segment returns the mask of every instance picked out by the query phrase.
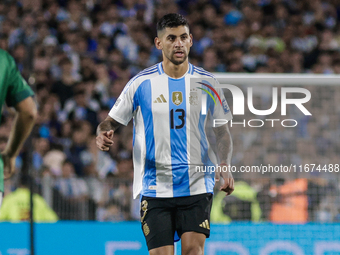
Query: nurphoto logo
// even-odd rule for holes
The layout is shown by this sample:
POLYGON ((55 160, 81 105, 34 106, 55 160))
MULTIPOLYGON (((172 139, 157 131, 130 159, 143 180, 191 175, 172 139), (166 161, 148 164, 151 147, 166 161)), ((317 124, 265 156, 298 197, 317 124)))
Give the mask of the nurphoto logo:
MULTIPOLYGON (((228 104, 223 95, 226 89, 230 91, 233 99, 233 104, 232 115, 245 115, 245 101, 247 101, 248 110, 253 114, 259 116, 267 116, 276 112, 279 105, 281 110, 280 115, 285 117, 287 114, 287 105, 293 105, 302 112, 306 116, 312 116, 311 112, 303 105, 311 100, 311 92, 305 88, 289 87, 281 87, 280 92, 280 98, 277 87, 271 87, 271 93, 272 103, 270 109, 256 109, 254 106, 254 95, 252 87, 248 87, 245 96, 243 91, 237 86, 229 84, 218 84, 215 79, 211 78, 207 79, 202 79, 194 78, 191 82, 189 101, 191 105, 201 105, 201 114, 205 116, 213 104, 216 108, 216 105, 220 104, 226 115, 230 110, 228 104)), ((229 123, 231 127, 237 125, 253 127, 263 127, 267 122, 269 126, 272 127, 279 123, 284 127, 294 127, 298 125, 298 121, 295 119, 265 119, 262 117, 258 119, 244 119, 240 122, 236 122, 232 120, 228 121, 225 119, 213 119, 213 127, 229 123)))

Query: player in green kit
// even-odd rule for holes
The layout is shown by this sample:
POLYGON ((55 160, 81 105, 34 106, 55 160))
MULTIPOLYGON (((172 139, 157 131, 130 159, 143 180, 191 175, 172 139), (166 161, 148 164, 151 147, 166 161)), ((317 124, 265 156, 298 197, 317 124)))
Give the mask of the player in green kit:
POLYGON ((37 114, 37 110, 36 105, 32 97, 34 93, 23 78, 16 66, 14 59, 4 50, 0 49, 0 117, 2 112, 2 108, 5 103, 9 106, 15 108, 17 113, 10 132, 8 141, 5 150, 0 153, 0 205, 1 207, 4 189, 4 179, 8 178, 13 174, 15 167, 15 160, 21 149, 26 139, 29 135, 34 125, 37 114))

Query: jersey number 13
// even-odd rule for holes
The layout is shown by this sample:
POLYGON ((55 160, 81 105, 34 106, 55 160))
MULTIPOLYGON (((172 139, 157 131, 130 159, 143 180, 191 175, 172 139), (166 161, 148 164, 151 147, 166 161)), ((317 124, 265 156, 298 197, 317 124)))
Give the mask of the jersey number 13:
MULTIPOLYGON (((184 127, 185 123, 185 113, 184 109, 175 109, 177 110, 172 109, 171 111, 170 109, 170 128, 173 129, 180 129, 184 127), (175 124, 175 118, 178 118, 180 121, 179 125, 176 125, 175 124)), ((177 124, 177 120, 176 123, 177 124)))

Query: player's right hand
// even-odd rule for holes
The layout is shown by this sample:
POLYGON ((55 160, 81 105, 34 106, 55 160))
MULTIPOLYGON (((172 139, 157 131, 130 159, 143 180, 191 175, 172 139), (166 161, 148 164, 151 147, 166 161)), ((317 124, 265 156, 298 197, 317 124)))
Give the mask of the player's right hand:
POLYGON ((1 155, 4 165, 4 179, 8 179, 9 178, 14 174, 15 170, 15 163, 16 157, 9 157, 6 153, 2 153, 1 155))
POLYGON ((104 131, 99 133, 96 138, 96 144, 99 149, 103 151, 108 151, 110 146, 112 146, 114 142, 113 141, 113 137, 114 131, 112 130, 108 131, 104 131))

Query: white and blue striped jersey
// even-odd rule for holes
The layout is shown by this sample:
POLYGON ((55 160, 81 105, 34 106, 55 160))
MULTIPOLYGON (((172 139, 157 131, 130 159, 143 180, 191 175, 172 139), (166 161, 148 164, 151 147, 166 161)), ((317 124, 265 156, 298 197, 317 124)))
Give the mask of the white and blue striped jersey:
POLYGON ((217 159, 208 141, 205 128, 209 119, 222 119, 231 120, 232 117, 221 88, 201 90, 193 88, 190 84, 194 78, 204 81, 213 78, 212 74, 189 63, 189 69, 183 77, 176 79, 169 77, 162 68, 162 62, 144 70, 131 79, 126 86, 110 111, 109 116, 126 126, 133 117, 134 121, 133 156, 134 168, 134 177, 133 192, 135 199, 139 195, 154 197, 181 197, 213 192, 214 182, 214 173, 196 171, 196 166, 217 166, 217 159), (210 96, 206 97, 207 115, 201 114, 202 106, 198 101, 207 90, 210 96), (213 118, 208 118, 209 114, 213 118), (218 96, 213 91, 217 92, 218 96))

